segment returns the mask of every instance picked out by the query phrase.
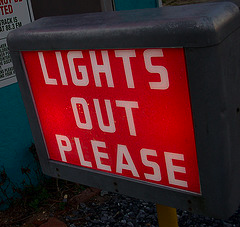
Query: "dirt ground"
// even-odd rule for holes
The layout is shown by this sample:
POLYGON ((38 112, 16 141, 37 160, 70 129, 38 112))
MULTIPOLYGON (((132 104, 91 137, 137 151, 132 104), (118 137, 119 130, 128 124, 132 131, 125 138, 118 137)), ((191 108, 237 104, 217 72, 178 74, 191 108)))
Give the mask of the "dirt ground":
POLYGON ((94 200, 95 204, 100 204, 109 198, 106 196, 100 196, 101 190, 87 187, 77 184, 66 181, 54 179, 45 178, 43 183, 37 187, 33 186, 28 186, 30 187, 24 189, 22 193, 22 197, 13 201, 10 207, 5 211, 0 211, 0 227, 38 227, 47 222, 51 218, 53 217, 58 220, 63 221, 62 218, 63 217, 71 214, 73 210, 78 209, 79 204, 84 203, 88 204, 94 200))

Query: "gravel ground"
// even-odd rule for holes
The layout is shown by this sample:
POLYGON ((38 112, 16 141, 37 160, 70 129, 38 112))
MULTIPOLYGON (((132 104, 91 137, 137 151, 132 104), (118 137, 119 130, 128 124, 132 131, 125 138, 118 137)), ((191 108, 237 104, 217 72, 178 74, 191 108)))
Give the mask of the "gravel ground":
MULTIPOLYGON (((91 227, 91 226, 98 227, 121 227, 125 226, 134 227, 153 227, 158 226, 156 209, 155 204, 132 198, 126 196, 109 193, 101 192, 101 196, 106 200, 99 204, 98 200, 94 200, 88 203, 80 203, 80 204, 77 210, 72 211, 72 215, 64 216, 64 222, 70 227, 78 227, 82 226, 91 227)), ((220 227, 222 226, 227 227, 240 226, 240 218, 239 209, 232 217, 227 220, 222 220, 205 217, 190 213, 186 211, 177 210, 178 217, 179 227, 211 227, 220 227)))
MULTIPOLYGON (((52 218, 58 219, 63 222, 63 227, 65 224, 69 227, 153 227, 158 226, 156 207, 154 203, 144 201, 126 196, 99 190, 95 188, 90 188, 69 182, 61 181, 56 185, 54 179, 51 179, 42 186, 40 191, 35 190, 39 195, 38 197, 34 198, 29 194, 15 203, 8 210, 0 212, 0 227, 40 227, 50 220, 52 218), (41 191, 44 191, 48 196, 35 208, 28 205, 41 198, 41 191), (44 185, 46 185, 50 187, 45 189, 44 185)), ((240 227, 240 209, 233 215, 233 216, 226 220, 217 219, 201 216, 185 211, 177 210, 179 227, 240 227)), ((57 227, 53 224, 51 225, 45 225, 51 227, 57 227)))

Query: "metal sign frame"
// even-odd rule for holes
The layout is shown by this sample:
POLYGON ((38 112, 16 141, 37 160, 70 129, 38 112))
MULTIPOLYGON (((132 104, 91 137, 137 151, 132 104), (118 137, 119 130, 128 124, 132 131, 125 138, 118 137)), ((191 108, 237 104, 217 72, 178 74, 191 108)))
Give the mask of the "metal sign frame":
POLYGON ((240 157, 239 149, 240 145, 240 73, 239 66, 240 57, 239 22, 240 17, 238 7, 231 3, 209 3, 204 4, 129 11, 47 18, 42 19, 30 25, 11 33, 8 37, 8 41, 11 54, 29 119, 43 172, 48 175, 88 185, 142 199, 214 217, 226 217, 232 214, 239 204, 240 198, 240 183, 239 179, 240 171, 239 165, 240 157), (185 51, 193 118, 202 195, 196 195, 178 190, 171 189, 140 181, 80 167, 54 161, 49 159, 28 82, 24 63, 20 51, 51 50, 103 49, 144 48, 163 48, 165 47, 183 47, 185 51), (61 27, 61 20, 66 21, 70 17, 74 22, 66 27, 61 27), (98 27, 99 20, 101 20, 102 26, 98 27), (68 32, 71 26, 72 31, 70 36, 68 32), (52 27, 56 22, 58 27, 52 27), (82 27, 79 21, 83 21, 82 27), (44 29, 44 33, 40 32, 44 29))

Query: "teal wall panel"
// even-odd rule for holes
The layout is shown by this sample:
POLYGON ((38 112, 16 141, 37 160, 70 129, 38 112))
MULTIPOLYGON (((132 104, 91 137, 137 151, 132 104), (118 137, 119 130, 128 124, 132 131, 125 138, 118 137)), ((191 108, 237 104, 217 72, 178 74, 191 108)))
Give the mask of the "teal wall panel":
MULTIPOLYGON (((12 188, 13 184, 17 187, 23 187, 22 183, 25 179, 26 184, 30 184, 28 177, 24 174, 22 174, 21 168, 29 168, 30 172, 29 174, 32 178, 31 182, 37 182, 33 175, 34 173, 33 169, 37 167, 33 157, 29 151, 29 147, 32 145, 33 141, 27 117, 19 89, 19 88, 17 83, 4 87, 0 89, 0 172, 0 203, 2 200, 6 200, 6 196, 2 192, 6 189, 7 196, 10 197, 14 196, 12 188), (3 175, 4 168, 7 175, 11 182, 7 181, 3 185, 4 179, 4 173, 3 175)), ((0 204, 0 210, 3 205, 4 204, 0 204)))
POLYGON ((114 0, 115 6, 115 10, 119 11, 120 10, 124 10, 139 9, 150 8, 154 8, 158 7, 157 0, 114 0))

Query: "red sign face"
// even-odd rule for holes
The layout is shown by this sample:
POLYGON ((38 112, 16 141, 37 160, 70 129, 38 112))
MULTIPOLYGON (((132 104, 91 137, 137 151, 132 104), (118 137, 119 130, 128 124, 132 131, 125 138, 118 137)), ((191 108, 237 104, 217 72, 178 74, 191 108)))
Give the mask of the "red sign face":
POLYGON ((114 174, 155 184, 200 194, 200 186, 193 126, 188 85, 185 62, 184 51, 180 48, 164 49, 139 49, 117 50, 86 50, 22 52, 27 74, 50 159, 114 174))

